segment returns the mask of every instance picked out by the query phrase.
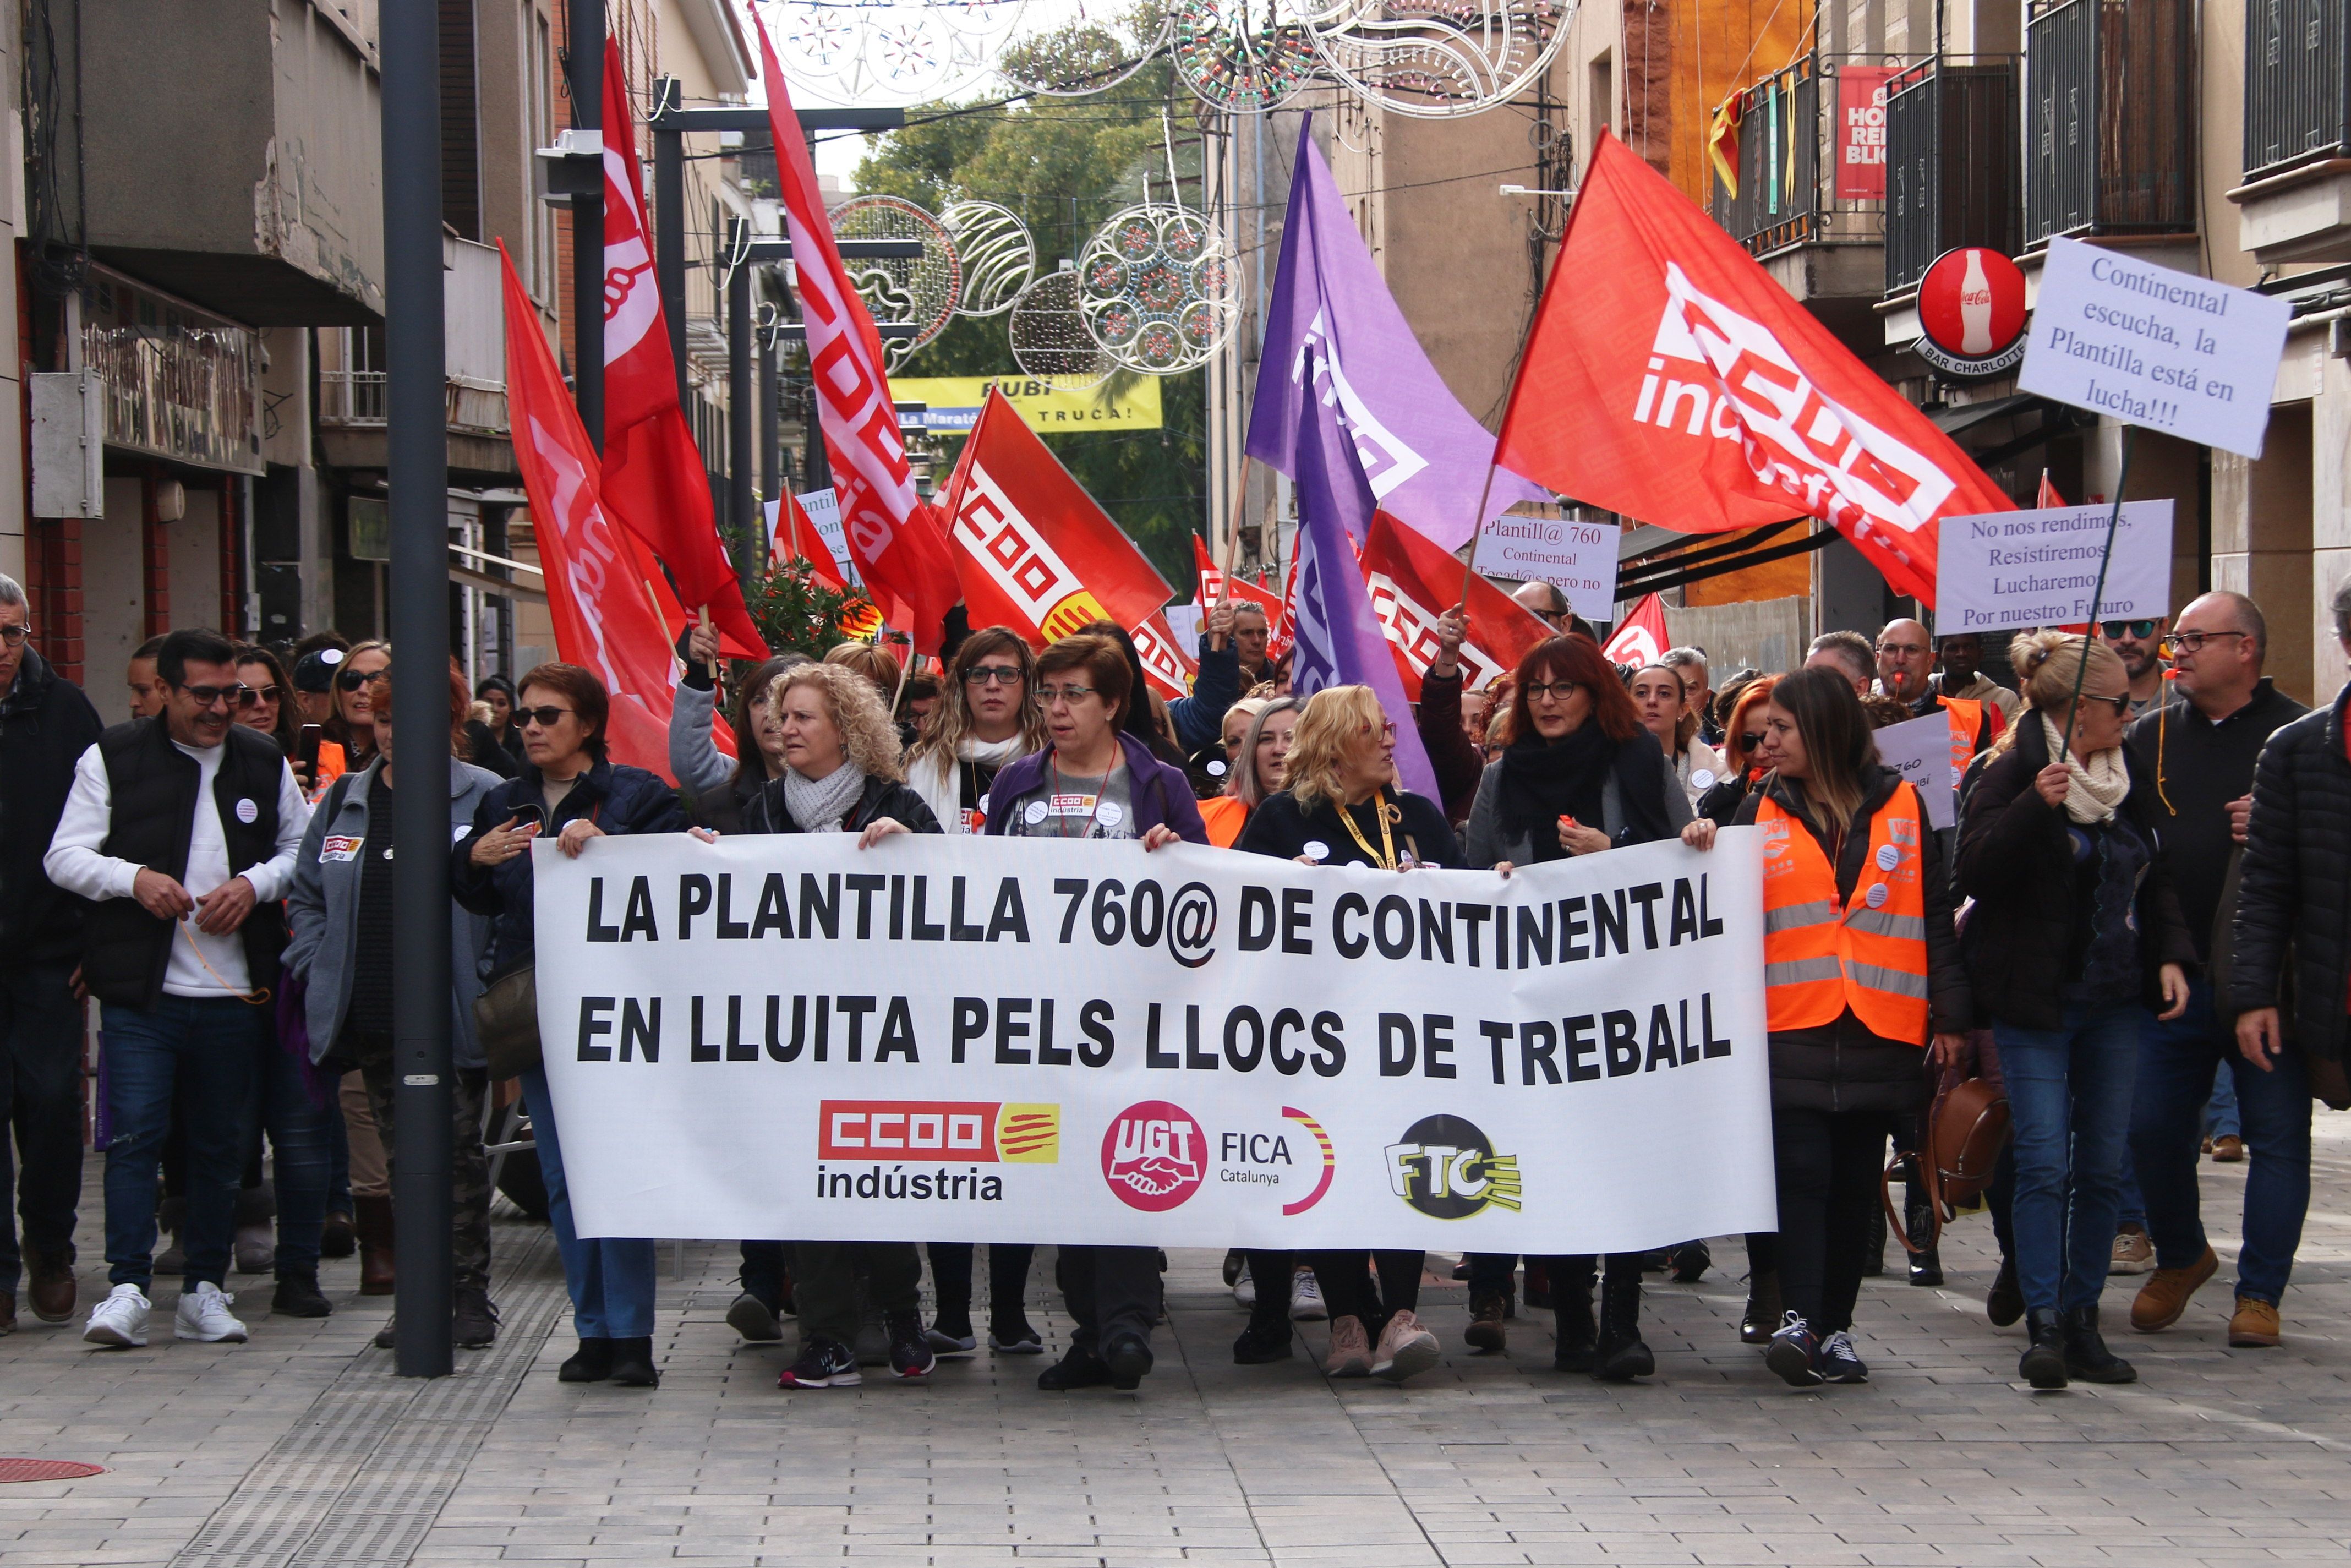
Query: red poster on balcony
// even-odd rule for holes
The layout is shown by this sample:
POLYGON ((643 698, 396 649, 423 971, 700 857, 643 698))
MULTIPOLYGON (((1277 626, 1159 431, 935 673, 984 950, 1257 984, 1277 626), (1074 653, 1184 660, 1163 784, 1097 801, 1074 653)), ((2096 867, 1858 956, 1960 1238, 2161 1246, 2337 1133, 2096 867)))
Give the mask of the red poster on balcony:
POLYGON ((1883 201, 1886 194, 1886 83, 1898 72, 1893 68, 1844 67, 1838 73, 1835 193, 1839 200, 1883 201))

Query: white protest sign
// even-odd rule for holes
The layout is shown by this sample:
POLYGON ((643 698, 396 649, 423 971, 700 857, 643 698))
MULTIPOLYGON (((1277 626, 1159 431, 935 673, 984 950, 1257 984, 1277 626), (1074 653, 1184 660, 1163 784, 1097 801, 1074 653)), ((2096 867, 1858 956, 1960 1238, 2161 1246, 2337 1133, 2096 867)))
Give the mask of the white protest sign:
POLYGON ((1617 524, 1506 515, 1490 519, 1482 529, 1475 556, 1481 570, 1504 579, 1540 580, 1554 583, 1567 599, 1572 611, 1592 622, 1606 622, 1614 619, 1621 528, 1617 524))
POLYGON ((2290 301, 2217 283, 2079 241, 2054 237, 2042 272, 2019 388, 2133 423, 2252 457, 2260 456, 2292 308, 2290 301))
POLYGON ((1956 792, 1959 780, 1959 768, 1952 741, 1949 719, 1941 711, 1881 728, 1872 733, 1882 766, 1901 775, 1917 789, 1931 828, 1944 830, 1954 826, 1956 792))
POLYGON ((1772 1229, 1776 1226, 1762 977, 1760 834, 1740 828, 1705 854, 1671 841, 1495 873, 1318 867, 1181 844, 1147 853, 1135 842, 897 835, 861 852, 853 834, 601 837, 576 859, 534 852, 538 1010, 574 1215, 582 1236, 1013 1241, 1277 1248, 1393 1247, 1566 1254, 1632 1251, 1688 1237, 1772 1229))
POLYGON ((1204 613, 1201 604, 1168 604, 1163 611, 1170 628, 1182 646, 1188 648, 1196 648, 1201 632, 1204 613))
POLYGON ((846 582, 853 585, 862 583, 853 556, 847 546, 840 512, 838 494, 832 487, 827 486, 796 497, 831 553, 838 570, 846 582))
POLYGON ((2115 528, 2112 558, 2092 611, 2113 507, 2105 504, 1944 518, 1939 530, 1936 626, 1938 636, 2013 628, 2078 626, 2095 619, 2162 617, 2169 614, 2173 500, 2125 502, 2115 528))

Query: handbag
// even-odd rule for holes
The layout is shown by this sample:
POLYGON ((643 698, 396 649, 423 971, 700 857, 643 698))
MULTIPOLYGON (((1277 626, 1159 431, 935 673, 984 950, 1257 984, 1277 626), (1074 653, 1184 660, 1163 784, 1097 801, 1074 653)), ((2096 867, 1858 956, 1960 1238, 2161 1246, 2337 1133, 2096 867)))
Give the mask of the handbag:
POLYGON ((473 1004, 477 1037, 483 1051, 488 1076, 494 1081, 514 1078, 540 1066, 543 1058, 536 997, 534 954, 507 964, 491 977, 473 1004))
POLYGON ((1971 1077, 1947 1083, 1936 1093, 1927 1117, 1922 1149, 1898 1153, 1881 1177, 1881 1196, 1891 1230, 1913 1254, 1937 1247, 1943 1224, 1957 1217, 1959 1207, 1980 1197, 1991 1183, 2011 1131, 2011 1109, 2002 1091, 1985 1078, 1971 1077), (1928 1198, 1930 1233, 1924 1244, 1913 1243, 1891 1190, 1897 1176, 1924 1184, 1928 1198))

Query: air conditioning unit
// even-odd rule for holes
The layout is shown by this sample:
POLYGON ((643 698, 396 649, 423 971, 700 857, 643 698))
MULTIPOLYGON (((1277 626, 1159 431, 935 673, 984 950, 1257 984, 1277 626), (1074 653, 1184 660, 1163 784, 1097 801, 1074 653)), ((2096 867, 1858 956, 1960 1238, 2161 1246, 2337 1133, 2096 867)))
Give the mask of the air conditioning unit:
POLYGON ((33 515, 38 518, 98 518, 103 517, 103 384, 96 371, 38 372, 30 375, 32 488, 33 515))

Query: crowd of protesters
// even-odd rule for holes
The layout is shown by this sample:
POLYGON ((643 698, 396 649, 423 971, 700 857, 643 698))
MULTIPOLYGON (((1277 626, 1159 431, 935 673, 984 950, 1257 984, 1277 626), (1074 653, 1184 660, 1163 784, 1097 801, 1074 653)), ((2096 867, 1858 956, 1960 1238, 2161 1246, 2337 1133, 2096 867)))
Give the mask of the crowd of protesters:
MULTIPOLYGON (((1752 826, 1764 840, 1764 969, 1778 1231, 1745 1238, 1750 1294, 1739 1332, 1791 1385, 1866 1382, 1860 1301, 1886 1246, 1877 1189, 1889 1153, 1920 1148, 1935 1088, 1980 1075, 2005 1095, 2014 1132, 1984 1198, 2001 1260, 1984 1302, 1991 1325, 2025 1324, 2017 1377, 2035 1389, 2134 1378, 2099 1312, 2108 1276, 2141 1277, 2126 1321, 2140 1334, 2172 1328, 2220 1267, 2200 1219, 2199 1159, 2250 1157, 2229 1342, 2273 1346, 2309 1198, 2312 1100, 2344 1106, 2351 973, 2351 686, 2308 713, 2262 675, 2268 628, 2250 598, 2208 592, 2165 620, 2017 636, 1997 683, 1978 634, 1936 637, 1917 620, 1820 636, 1795 670, 1712 677, 1702 649, 1619 667, 1547 583, 1517 595, 1555 632, 1483 691, 1466 691, 1464 612, 1442 616, 1413 722, 1438 781, 1435 799, 1399 785, 1395 721, 1366 686, 1294 694, 1261 610, 1214 606, 1192 691, 1163 701, 1123 631, 1101 622, 1044 646, 951 617, 940 669, 918 674, 872 643, 721 668, 708 632, 682 636, 666 779, 609 757, 610 695, 590 671, 559 662, 469 685, 451 663, 444 781, 450 815, 455 1342, 492 1343, 489 1112, 518 1092, 575 1313, 563 1381, 656 1385, 654 1241, 578 1236, 556 1112, 539 1067, 499 1070, 501 1041, 530 1002, 534 839, 575 856, 592 837, 629 834, 962 834, 1189 843, 1322 865, 1500 871, 1671 840, 1711 852, 1723 828, 1752 826), (1953 827, 1880 758, 1875 730, 1940 715, 1961 777, 1953 827)), ((145 1345, 156 1276, 176 1277, 175 1336, 238 1343, 231 1270, 274 1274, 273 1313, 327 1316, 319 1260, 360 1252, 364 1294, 392 1290, 392 870, 396 754, 389 648, 323 635, 285 651, 179 630, 138 649, 125 673, 132 719, 111 727, 40 655, 24 591, 0 579, 0 1330, 74 1318, 87 998, 99 1003, 107 1294, 89 1306, 83 1337, 99 1346, 145 1345)), ((727 1324, 748 1343, 799 1337, 783 1387, 852 1386, 869 1365, 919 1381, 944 1357, 980 1354, 973 1244, 747 1240, 727 1324)), ((1232 1354, 1244 1365, 1292 1358, 1301 1322, 1326 1321, 1325 1374, 1402 1382, 1437 1364, 1443 1329, 1420 1316, 1424 1253, 1369 1247, 1227 1259, 1248 1317, 1232 1354)), ((1650 1249, 1595 1257, 1466 1256, 1468 1350, 1503 1354, 1521 1306, 1553 1312, 1553 1365, 1614 1383, 1654 1375, 1640 1325, 1645 1271, 1697 1279, 1712 1262, 1705 1242, 1657 1237, 1650 1249)), ((1058 1248, 1055 1281, 1074 1329, 1040 1388, 1135 1387, 1151 1370, 1165 1257, 1145 1235, 1131 1245, 1058 1248)), ((1036 1356, 1031 1246, 987 1247, 987 1353, 1036 1356)), ((1912 1284, 1943 1283, 1929 1196, 1914 1181, 1900 1231, 1912 1284)), ((2334 631, 2351 655, 2351 583, 2334 594, 2334 631)))

